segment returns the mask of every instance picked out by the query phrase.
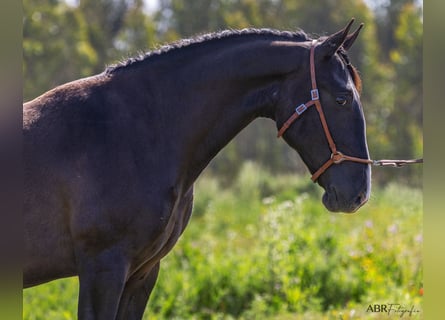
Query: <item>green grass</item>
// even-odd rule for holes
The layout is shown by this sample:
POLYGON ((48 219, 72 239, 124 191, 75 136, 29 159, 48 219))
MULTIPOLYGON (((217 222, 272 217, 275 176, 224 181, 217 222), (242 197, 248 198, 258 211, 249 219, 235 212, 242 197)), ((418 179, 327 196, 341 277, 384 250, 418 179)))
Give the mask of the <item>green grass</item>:
MULTIPOLYGON (((422 194, 420 190, 410 189, 396 184, 374 189, 372 199, 356 215, 329 214, 320 202, 321 190, 306 177, 290 176, 274 177, 252 163, 246 163, 232 187, 224 190, 213 177, 203 177, 197 184, 194 214, 184 234, 174 249, 162 262, 159 279, 151 298, 144 319, 309 319, 400 319, 400 314, 371 313, 366 311, 369 304, 398 303, 409 309, 414 306, 416 310, 422 310, 422 297, 418 294, 422 284, 422 194)), ((77 304, 77 278, 56 281, 24 291, 24 319, 75 319, 77 304)), ((413 315, 410 319, 422 319, 421 312, 413 315)))

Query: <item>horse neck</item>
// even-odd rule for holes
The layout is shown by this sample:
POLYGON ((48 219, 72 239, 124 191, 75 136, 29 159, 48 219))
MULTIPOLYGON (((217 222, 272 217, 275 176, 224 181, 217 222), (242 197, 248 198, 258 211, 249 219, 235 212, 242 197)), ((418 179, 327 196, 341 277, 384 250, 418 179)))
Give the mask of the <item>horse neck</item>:
POLYGON ((274 118, 274 106, 278 99, 282 83, 286 75, 297 70, 303 51, 299 42, 275 42, 268 40, 260 40, 250 43, 248 42, 222 48, 211 48, 202 52, 191 51, 155 66, 156 81, 158 90, 156 97, 161 97, 165 126, 169 132, 168 137, 181 142, 176 159, 183 159, 179 165, 183 183, 190 186, 215 155, 246 126, 257 117, 274 118))

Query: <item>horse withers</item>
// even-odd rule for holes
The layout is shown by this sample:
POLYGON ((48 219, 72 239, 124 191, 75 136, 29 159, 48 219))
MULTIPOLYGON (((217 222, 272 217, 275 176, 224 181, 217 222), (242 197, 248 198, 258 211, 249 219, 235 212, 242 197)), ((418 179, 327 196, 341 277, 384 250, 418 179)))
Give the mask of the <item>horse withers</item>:
POLYGON ((238 133, 255 118, 266 117, 276 122, 279 133, 289 145, 297 151, 313 175, 313 180, 325 189, 323 203, 331 211, 354 212, 367 201, 370 191, 370 165, 353 159, 368 159, 364 117, 359 99, 360 79, 348 60, 347 52, 361 29, 349 35, 351 22, 346 28, 330 36, 314 40, 302 32, 282 32, 266 29, 252 29, 220 32, 177 43, 107 68, 103 73, 59 86, 24 104, 24 175, 25 179, 24 224, 25 238, 24 287, 29 287, 59 278, 79 275, 78 319, 141 319, 158 274, 160 260, 172 249, 188 222, 192 209, 194 182, 213 157, 238 133))

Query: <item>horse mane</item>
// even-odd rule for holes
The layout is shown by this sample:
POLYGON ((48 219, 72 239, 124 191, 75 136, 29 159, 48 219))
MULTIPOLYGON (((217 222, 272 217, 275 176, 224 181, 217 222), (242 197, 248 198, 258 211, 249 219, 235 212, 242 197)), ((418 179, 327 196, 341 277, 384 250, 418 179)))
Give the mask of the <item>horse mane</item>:
MULTIPOLYGON (((294 32, 265 28, 258 29, 256 28, 248 28, 239 30, 232 29, 198 35, 192 38, 183 39, 164 45, 157 49, 142 53, 112 65, 107 66, 105 70, 105 74, 112 74, 117 72, 140 64, 150 60, 155 57, 159 57, 183 48, 192 47, 205 44, 215 43, 219 40, 228 40, 252 37, 271 37, 283 40, 287 40, 300 42, 313 40, 302 30, 298 30, 294 32)), ((346 51, 341 47, 338 51, 338 53, 346 65, 353 79, 355 85, 359 93, 362 91, 362 82, 358 71, 350 62, 346 51)))
POLYGON ((281 31, 273 29, 264 28, 260 29, 252 28, 247 28, 240 30, 233 30, 233 29, 217 32, 198 35, 189 39, 182 39, 169 44, 164 45, 157 49, 142 53, 109 66, 105 70, 105 74, 111 74, 131 66, 137 65, 143 62, 148 61, 153 58, 161 56, 178 50, 179 49, 217 42, 219 40, 225 40, 238 39, 244 37, 265 37, 269 36, 284 40, 288 40, 301 42, 311 40, 303 30, 299 30, 294 32, 286 31, 281 31))

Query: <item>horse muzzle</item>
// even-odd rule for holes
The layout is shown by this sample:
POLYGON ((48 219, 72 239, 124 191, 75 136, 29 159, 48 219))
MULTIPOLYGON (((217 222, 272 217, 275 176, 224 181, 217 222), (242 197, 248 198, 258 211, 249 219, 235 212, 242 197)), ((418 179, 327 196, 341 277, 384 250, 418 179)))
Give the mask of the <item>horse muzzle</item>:
POLYGON ((329 211, 334 212, 353 213, 355 212, 368 201, 370 193, 370 188, 366 187, 360 189, 360 191, 352 194, 342 192, 334 187, 328 187, 325 192, 323 196, 322 201, 325 206, 329 211))

